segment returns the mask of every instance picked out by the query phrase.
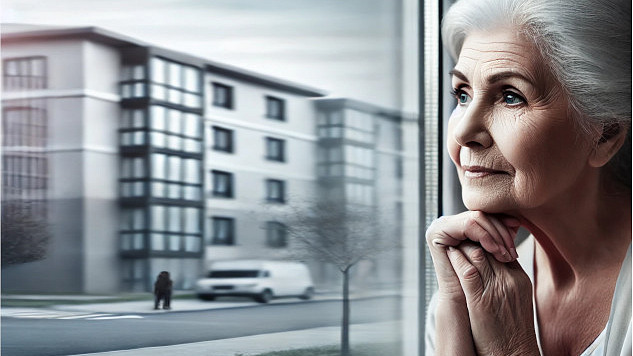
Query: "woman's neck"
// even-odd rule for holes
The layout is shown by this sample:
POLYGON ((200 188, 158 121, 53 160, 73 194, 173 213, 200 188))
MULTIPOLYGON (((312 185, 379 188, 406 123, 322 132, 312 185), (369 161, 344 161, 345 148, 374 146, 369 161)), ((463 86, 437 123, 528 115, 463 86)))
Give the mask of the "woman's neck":
POLYGON ((609 270, 617 272, 631 242, 631 195, 628 189, 626 193, 606 194, 599 183, 576 191, 581 193, 568 194, 562 199, 558 199, 557 203, 522 213, 522 218, 526 226, 536 238, 535 260, 540 271, 547 271, 555 288, 565 288, 598 273, 603 273, 609 270))

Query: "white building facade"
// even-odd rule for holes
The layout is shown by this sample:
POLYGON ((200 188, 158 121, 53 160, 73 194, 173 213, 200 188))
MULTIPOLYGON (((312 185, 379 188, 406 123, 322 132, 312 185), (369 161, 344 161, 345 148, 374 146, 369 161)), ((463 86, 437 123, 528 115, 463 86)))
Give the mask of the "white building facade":
MULTIPOLYGON (((4 25, 2 37, 3 79, 2 103, 3 111, 3 201, 36 201, 41 216, 48 221, 51 238, 45 259, 3 268, 2 277, 4 291, 105 293, 149 290, 158 272, 168 269, 177 289, 189 289, 211 261, 240 258, 279 258, 285 255, 288 239, 282 219, 291 202, 330 196, 345 197, 344 202, 385 208, 393 214, 393 221, 402 222, 402 179, 401 114, 348 99, 325 99, 322 91, 150 45, 97 28, 50 29, 4 25)), ((398 273, 397 261, 392 260, 394 273, 398 273)))

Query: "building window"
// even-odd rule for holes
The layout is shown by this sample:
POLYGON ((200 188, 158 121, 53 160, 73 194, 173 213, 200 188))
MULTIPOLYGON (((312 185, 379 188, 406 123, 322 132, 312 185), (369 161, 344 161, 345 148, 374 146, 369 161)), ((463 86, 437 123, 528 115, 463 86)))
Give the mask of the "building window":
POLYGON ((268 179, 266 182, 266 200, 270 202, 274 202, 285 203, 285 182, 280 180, 268 179))
POLYGON ((3 90, 16 90, 43 89, 47 87, 47 63, 45 57, 25 57, 23 58, 3 59, 3 90))
POLYGON ((273 221, 266 222, 266 243, 268 247, 278 248, 287 247, 287 229, 285 225, 281 223, 273 221))
POLYGON ((279 120, 285 120, 285 106, 284 100, 275 97, 267 96, 266 99, 266 117, 269 118, 279 120))
POLYGON ((212 82, 213 92, 213 102, 212 102, 214 106, 221 107, 229 109, 233 109, 233 88, 229 86, 223 84, 212 82))
POLYGON ((235 226, 233 218, 219 217, 212 217, 212 234, 211 245, 235 245, 235 226))
POLYGON ((285 162, 285 140, 272 138, 267 136, 265 140, 266 150, 266 158, 269 160, 281 162, 285 162))
POLYGON ((233 198, 233 174, 231 173, 221 171, 213 170, 212 173, 212 195, 216 197, 233 198))
POLYGON ((213 149, 217 151, 221 151, 229 153, 233 153, 233 130, 222 128, 217 126, 213 126, 213 149))
POLYGON ((152 98, 163 101, 192 108, 199 108, 202 106, 201 73, 200 69, 196 67, 175 62, 159 57, 153 57, 151 60, 151 84, 150 89, 152 98))

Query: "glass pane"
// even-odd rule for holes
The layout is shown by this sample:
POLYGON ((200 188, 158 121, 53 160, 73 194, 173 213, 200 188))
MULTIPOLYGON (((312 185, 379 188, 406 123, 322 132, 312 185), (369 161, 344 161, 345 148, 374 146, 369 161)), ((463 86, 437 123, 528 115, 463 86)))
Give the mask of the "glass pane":
POLYGON ((181 237, 176 235, 170 235, 169 238, 169 250, 172 251, 179 251, 180 249, 180 241, 181 237))
POLYGON ((152 129, 162 131, 166 130, 166 125, 167 109, 164 107, 155 105, 151 107, 151 115, 152 113, 151 122, 152 122, 151 127, 152 129))
POLYGON ((182 82, 181 67, 180 65, 175 63, 170 62, 168 63, 169 73, 169 84, 172 86, 178 87, 182 87, 182 82))
POLYGON ((182 223, 181 208, 179 207, 170 207, 168 208, 169 216, 169 231, 176 232, 180 232, 182 229, 182 223))
POLYGON ((174 181, 180 181, 181 171, 182 169, 181 158, 177 156, 169 156, 168 163, 168 177, 167 179, 174 181))
POLYGON ((165 207, 161 206, 156 206, 156 205, 151 207, 152 221, 151 229, 161 231, 166 229, 165 218, 165 207))
POLYGON ((165 245, 165 236, 161 234, 151 234, 151 244, 152 250, 156 250, 159 251, 165 250, 166 246, 165 245))
POLYGON ((166 156, 162 154, 152 154, 152 177, 156 178, 157 179, 166 179, 166 168, 167 156, 166 156))
POLYGON ((161 83, 165 83, 165 62, 161 59, 154 57, 151 62, 152 66, 152 80, 155 82, 161 83))

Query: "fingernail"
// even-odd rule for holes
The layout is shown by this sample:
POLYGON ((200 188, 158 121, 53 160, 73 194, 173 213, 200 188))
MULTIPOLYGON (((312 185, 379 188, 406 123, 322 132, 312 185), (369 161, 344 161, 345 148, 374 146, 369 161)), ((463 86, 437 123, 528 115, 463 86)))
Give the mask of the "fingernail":
POLYGON ((510 250, 512 254, 512 255, 516 260, 519 257, 517 252, 516 249, 517 248, 511 248, 511 250, 510 250))
POLYGON ((454 252, 456 250, 453 246, 449 246, 448 249, 449 252, 454 252))

